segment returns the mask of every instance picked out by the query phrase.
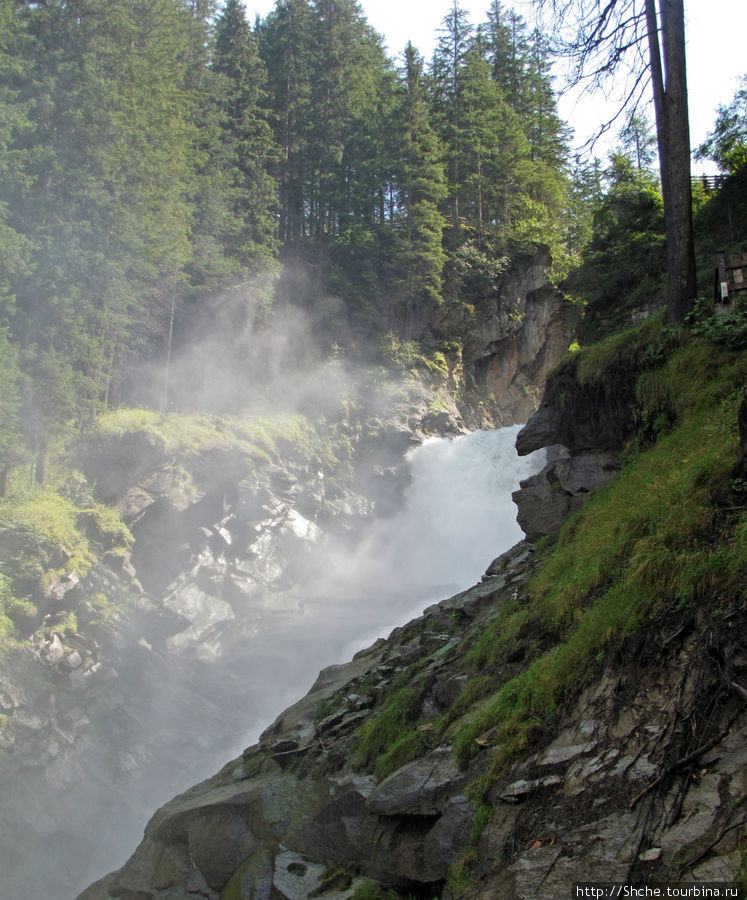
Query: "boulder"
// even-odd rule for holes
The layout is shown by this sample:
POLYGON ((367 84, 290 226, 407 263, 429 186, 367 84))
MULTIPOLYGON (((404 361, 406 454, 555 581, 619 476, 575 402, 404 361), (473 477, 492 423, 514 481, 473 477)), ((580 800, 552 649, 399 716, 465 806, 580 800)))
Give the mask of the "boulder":
POLYGON ((617 454, 610 452, 568 454, 564 447, 555 447, 552 453, 552 461, 538 474, 520 483, 520 489, 511 495, 518 508, 517 520, 530 541, 535 541, 545 535, 556 533, 567 518, 581 507, 588 495, 609 483, 620 471, 620 462, 617 454))
POLYGON ((440 815, 448 799, 466 780, 465 772, 461 772, 450 748, 438 748, 425 756, 407 764, 382 781, 369 797, 367 805, 370 811, 385 816, 425 816, 440 815))

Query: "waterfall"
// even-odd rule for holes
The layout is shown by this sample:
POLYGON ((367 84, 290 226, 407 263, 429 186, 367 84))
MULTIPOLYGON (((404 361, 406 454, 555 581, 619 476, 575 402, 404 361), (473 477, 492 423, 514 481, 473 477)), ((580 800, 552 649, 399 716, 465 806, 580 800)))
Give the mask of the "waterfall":
MULTIPOLYGON (((514 449, 517 426, 490 432, 477 432, 452 439, 431 438, 408 454, 410 478, 397 514, 376 518, 357 545, 318 538, 308 571, 297 572, 292 587, 247 594, 235 616, 218 622, 208 637, 215 640, 217 653, 191 656, 140 647, 137 621, 121 659, 128 692, 126 699, 115 683, 102 694, 111 706, 108 731, 85 736, 71 769, 76 789, 55 792, 50 802, 42 792, 18 783, 16 793, 3 797, 8 810, 23 809, 34 829, 17 832, 23 851, 0 885, 0 900, 32 895, 60 899, 70 896, 69 884, 80 888, 121 864, 138 843, 144 825, 157 806, 209 775, 253 742, 280 713, 308 691, 322 667, 349 661, 355 653, 421 613, 424 608, 478 582, 491 561, 522 538, 510 492, 543 464, 543 453, 520 459, 514 449), (52 802, 57 820, 66 822, 64 834, 53 824, 45 825, 44 803, 52 802), (33 834, 38 821, 51 831, 33 834), (56 849, 47 859, 45 840, 56 849), (76 769, 85 760, 86 776, 76 769)), ((63 760, 47 774, 50 782, 67 776, 63 760)))
POLYGON ((275 715, 306 692, 323 666, 349 661, 355 653, 421 613, 425 607, 478 583, 491 561, 523 538, 511 496, 521 480, 540 470, 544 462, 544 450, 522 458, 517 455, 514 444, 520 425, 492 431, 479 431, 455 438, 431 438, 408 454, 411 479, 403 498, 402 508, 393 516, 379 519, 355 550, 326 547, 322 576, 293 589, 294 602, 284 595, 280 609, 267 609, 256 652, 244 656, 242 683, 258 693, 258 722, 244 736, 253 741, 275 715), (265 693, 268 681, 274 686, 271 697, 265 693))

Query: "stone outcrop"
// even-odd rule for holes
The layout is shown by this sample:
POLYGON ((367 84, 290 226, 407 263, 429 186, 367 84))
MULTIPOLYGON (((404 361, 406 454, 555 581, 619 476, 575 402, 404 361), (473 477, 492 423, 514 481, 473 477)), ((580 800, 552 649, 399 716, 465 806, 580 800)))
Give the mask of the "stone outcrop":
MULTIPOLYGON (((388 515, 397 510, 408 475, 403 460, 407 450, 431 434, 460 434, 470 427, 525 420, 535 406, 546 372, 569 344, 561 296, 548 286, 549 257, 540 249, 535 255, 518 255, 502 278, 500 294, 487 298, 459 324, 459 352, 444 383, 408 385, 407 396, 365 397, 365 411, 344 413, 335 424, 353 455, 351 479, 331 477, 288 444, 273 461, 227 443, 178 459, 166 440, 150 429, 86 440, 75 461, 98 496, 117 510, 136 538, 132 550, 92 544, 96 562, 82 580, 72 569, 51 584, 44 600, 45 619, 16 651, 0 661, 0 869, 0 900, 31 894, 46 897, 69 896, 84 875, 81 859, 118 858, 122 844, 141 831, 141 816, 222 759, 244 721, 273 713, 252 708, 231 662, 243 658, 262 627, 269 647, 275 630, 285 629, 299 608, 292 586, 313 573, 319 544, 331 538, 351 539, 376 515, 388 515), (100 804, 122 810, 106 828, 88 812, 100 804), (489 391, 501 403, 496 416, 475 411, 489 391), (231 721, 219 712, 222 705, 232 709, 231 721), (24 861, 44 857, 44 867, 24 861)), ((444 704, 458 692, 464 676, 458 674, 438 685, 434 702, 444 704)), ((457 322, 436 319, 427 327, 443 334, 457 322)), ((357 716, 365 716, 365 700, 358 700, 357 716)))
MULTIPOLYGON (((106 551, 82 579, 73 570, 49 585, 49 613, 30 639, 0 659, 0 900, 34 896, 63 900, 98 873, 83 866, 115 863, 138 838, 147 815, 158 804, 221 763, 247 722, 268 720, 276 711, 273 699, 245 689, 241 663, 248 653, 265 664, 269 679, 275 665, 295 673, 296 660, 275 660, 273 633, 288 628, 301 603, 293 585, 314 575, 320 542, 336 539, 351 541, 375 516, 395 509, 408 478, 404 452, 424 438, 422 426, 432 400, 423 392, 361 428, 349 424, 353 460, 345 479, 331 476, 318 461, 288 445, 272 462, 227 444, 178 458, 157 436, 139 434, 90 442, 80 454, 87 478, 122 516, 136 538, 132 551, 106 551), (108 820, 104 809, 120 809, 114 821, 108 820), (73 613, 76 628, 64 627, 73 613)), ((297 674, 302 685, 313 677, 313 670, 297 674)), ((463 427, 447 413, 449 431, 463 427)))
POLYGON ((517 519, 528 539, 533 542, 544 536, 556 533, 568 516, 580 509, 588 495, 609 483, 620 470, 619 456, 609 451, 578 453, 572 454, 561 445, 555 445, 549 454, 550 460, 540 473, 520 482, 520 489, 511 494, 518 509, 517 519))
POLYGON ((542 472, 523 482, 513 496, 518 508, 518 520, 530 540, 557 532, 567 517, 580 508, 588 495, 609 483, 620 469, 619 454, 625 443, 635 432, 637 407, 635 395, 636 369, 625 361, 611 365, 601 378, 584 378, 578 372, 578 356, 568 355, 549 375, 541 404, 517 436, 516 449, 521 456, 542 448, 550 448, 547 464, 542 472))
MULTIPOLYGON (((366 877, 408 895, 483 900, 557 900, 578 882, 734 882, 743 864, 743 837, 747 814, 747 752, 744 737, 747 613, 743 606, 707 605, 699 619, 691 607, 672 604, 657 623, 633 631, 613 653, 598 656, 598 675, 570 694, 552 716, 529 728, 521 757, 495 770, 491 749, 495 728, 471 739, 468 753, 455 753, 462 737, 495 697, 495 685, 526 671, 534 648, 547 638, 541 616, 528 616, 508 652, 476 674, 473 653, 507 604, 520 611, 528 602, 527 585, 539 566, 531 544, 523 542, 492 563, 479 585, 428 608, 422 616, 360 653, 348 664, 323 670, 308 695, 282 713, 253 746, 211 778, 162 807, 147 826, 143 842, 123 868, 91 886, 79 900, 171 898, 350 898, 366 877), (373 762, 360 749, 397 705, 398 692, 408 692, 409 716, 373 762), (403 740, 415 747, 393 766, 383 765, 403 740), (480 677, 495 678, 487 695, 480 692, 480 677)), ((530 534, 551 533, 593 491, 607 484, 619 467, 618 452, 634 430, 636 396, 624 365, 595 383, 580 378, 572 357, 551 377, 544 404, 518 438, 522 453, 545 445, 554 448, 546 472, 524 484, 517 503, 530 534)))
POLYGON ((387 693, 394 677, 417 659, 430 686, 422 702, 425 721, 433 722, 461 669, 454 670, 454 650, 461 637, 460 621, 476 634, 501 605, 514 596, 518 585, 532 567, 531 549, 522 544, 506 555, 482 584, 429 608, 423 616, 358 654, 350 663, 325 669, 307 696, 286 711, 262 734, 258 745, 249 748, 214 777, 190 790, 160 809, 148 825, 143 842, 123 869, 86 890, 80 900, 113 897, 157 897, 160 890, 187 897, 204 889, 190 890, 186 881, 209 886, 208 897, 243 897, 239 884, 270 899, 277 889, 290 900, 324 894, 322 873, 333 867, 349 870, 352 883, 364 876, 402 889, 423 888, 439 895, 451 868, 468 842, 475 813, 463 793, 468 776, 455 762, 447 742, 379 781, 352 766, 359 726, 372 714, 373 698, 387 693), (296 878, 289 878, 288 858, 294 861, 296 878))
POLYGON ((501 277, 498 290, 467 310, 462 306, 437 308, 431 315, 431 326, 435 332, 459 337, 462 345, 462 366, 467 380, 477 385, 480 398, 491 397, 496 409, 499 424, 524 423, 537 408, 547 375, 565 353, 574 335, 569 323, 568 305, 562 294, 549 283, 551 260, 548 249, 539 247, 533 254, 526 252, 516 254, 501 277))
MULTIPOLYGON (((213 777, 169 802, 151 819, 140 847, 122 869, 88 888, 78 899, 194 897, 331 898, 349 897, 366 877, 409 894, 453 897, 453 874, 469 864, 465 897, 554 900, 576 882, 646 880, 731 881, 740 865, 739 824, 744 825, 747 751, 737 724, 741 701, 736 695, 709 724, 716 736, 692 753, 683 752, 688 722, 699 722, 714 658, 687 615, 671 622, 671 635, 635 635, 622 654, 567 710, 553 733, 538 736, 528 752, 493 783, 481 809, 487 816, 476 831, 476 806, 464 795, 468 785, 485 770, 490 752, 480 751, 465 771, 456 764, 450 745, 458 723, 428 750, 381 780, 355 767, 359 728, 375 711, 377 697, 386 696, 393 678, 411 671, 426 684, 417 728, 432 736, 436 718, 464 688, 463 654, 506 602, 521 602, 524 586, 536 565, 530 546, 522 543, 492 564, 480 585, 427 609, 423 616, 357 655, 349 664, 324 670, 308 695, 279 716, 254 745, 213 777)), ((739 625, 732 617, 711 622, 711 645, 728 654, 737 650, 739 625)), ((741 658, 738 678, 745 674, 747 659, 741 658)))

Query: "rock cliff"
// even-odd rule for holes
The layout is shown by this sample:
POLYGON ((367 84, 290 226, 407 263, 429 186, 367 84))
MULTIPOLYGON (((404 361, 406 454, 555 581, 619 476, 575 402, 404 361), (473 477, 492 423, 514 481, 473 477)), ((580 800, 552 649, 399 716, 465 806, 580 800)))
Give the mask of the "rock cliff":
POLYGON ((549 281, 552 260, 546 248, 539 247, 532 253, 525 251, 513 256, 499 281, 498 289, 471 306, 451 305, 436 308, 431 314, 430 327, 434 332, 458 340, 461 348, 460 369, 467 384, 474 386, 473 396, 490 407, 496 424, 524 423, 537 408, 547 374, 565 353, 573 338, 568 301, 549 281))
MULTIPOLYGON (((726 573, 743 564, 719 550, 723 577, 698 581, 689 598, 673 593, 659 570, 645 575, 660 593, 642 590, 630 613, 618 613, 628 598, 606 592, 616 579, 612 569, 596 573, 569 616, 559 605, 573 589, 572 569, 583 564, 558 552, 555 605, 537 606, 548 562, 524 541, 492 563, 479 585, 428 608, 423 615, 342 665, 323 670, 307 696, 281 714, 257 742, 215 775, 163 806, 148 824, 143 841, 125 866, 90 887, 79 900, 209 897, 215 900, 377 897, 390 888, 412 896, 551 899, 567 895, 574 882, 734 882, 744 866, 747 753, 744 739, 747 666, 747 613, 726 573)), ((546 534, 619 470, 616 454, 649 412, 627 348, 589 375, 572 358, 551 377, 543 406, 519 438, 519 446, 562 445, 543 478, 563 499, 551 512, 552 527, 535 525, 533 531, 546 534)), ((740 463, 728 455, 703 496, 721 506, 720 522, 732 524, 740 463)), ((627 548, 601 547, 592 517, 589 559, 610 559, 622 570, 627 548)), ((696 511, 697 551, 701 572, 712 552, 702 541, 703 511, 696 511)), ((665 393, 659 367, 657 405, 666 394, 672 419, 686 416, 672 395, 665 393)), ((645 543, 645 533, 627 533, 627 543, 645 543)), ((642 563, 636 563, 630 584, 638 584, 642 563)), ((724 434, 736 431, 734 409, 724 434)), ((663 440, 685 440, 689 429, 663 440)), ((573 548, 574 527, 562 538, 573 548)), ((703 468, 689 484, 703 485, 703 468)), ((661 554, 653 568, 670 565, 661 554)), ((687 369, 675 355, 674 371, 687 369)), ((721 395, 734 395, 732 381, 721 395)), ((655 469, 663 491, 663 470, 655 469)))
MULTIPOLYGON (((263 421, 245 423, 240 434, 217 433, 208 419, 183 439, 164 439, 165 420, 104 433, 96 429, 75 451, 63 494, 73 504, 86 548, 86 570, 76 571, 68 545, 45 545, 38 561, 32 554, 36 535, 10 521, 0 527, 0 555, 8 573, 26 566, 31 573, 22 586, 40 611, 0 656, 0 859, 2 900, 34 895, 63 900, 82 882, 84 859, 121 858, 122 841, 135 844, 147 812, 221 762, 246 721, 269 720, 282 700, 267 698, 260 710, 243 688, 240 663, 248 653, 265 665, 268 679, 280 667, 303 685, 312 674, 272 653, 275 634, 291 629, 305 601, 296 588, 316 573, 319 545, 333 541, 353 548, 374 520, 397 510, 407 478, 406 451, 431 434, 456 435, 471 427, 524 420, 535 407, 547 369, 565 350, 570 339, 562 320, 563 299, 546 283, 550 259, 543 250, 516 258, 504 274, 500 292, 469 314, 445 357, 402 384, 391 384, 380 371, 369 385, 365 376, 342 365, 292 388, 324 423, 289 419, 287 434, 266 435, 263 421), (96 521, 93 504, 108 504, 117 523, 111 534, 96 521), (120 809, 114 824, 102 808, 120 809)), ((455 323, 441 320, 430 325, 444 340, 455 323)), ((285 372, 287 382, 302 382, 306 375, 285 372)))

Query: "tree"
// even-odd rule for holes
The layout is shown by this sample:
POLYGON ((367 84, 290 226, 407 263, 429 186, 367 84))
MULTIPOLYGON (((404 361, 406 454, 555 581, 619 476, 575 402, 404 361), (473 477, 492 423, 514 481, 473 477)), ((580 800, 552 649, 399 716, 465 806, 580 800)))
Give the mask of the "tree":
POLYGON ((664 213, 660 187, 654 174, 646 169, 638 169, 634 159, 625 152, 612 153, 605 175, 607 190, 594 212, 592 233, 583 253, 583 264, 569 281, 569 288, 583 296, 587 304, 580 330, 582 340, 595 340, 626 325, 634 313, 651 307, 653 300, 663 295, 666 273, 666 255, 664 245, 664 213))
POLYGON ((174 0, 80 0, 29 7, 23 17, 33 41, 29 43, 30 76, 24 90, 31 101, 31 131, 19 138, 17 150, 25 156, 27 184, 14 207, 18 225, 34 244, 33 273, 18 283, 15 337, 24 345, 36 345, 53 360, 65 359, 72 366, 77 408, 108 402, 113 369, 136 348, 158 343, 173 306, 175 294, 190 253, 191 211, 187 196, 194 134, 189 93, 184 90, 190 13, 174 0))
POLYGON ((630 111, 627 117, 625 126, 620 133, 622 148, 632 160, 639 171, 650 168, 654 161, 656 150, 656 139, 652 133, 649 121, 646 116, 636 111, 630 111))
POLYGON ((450 192, 449 203, 452 215, 452 221, 456 234, 460 221, 460 187, 461 183, 463 116, 461 84, 466 64, 468 52, 472 44, 474 28, 469 22, 467 14, 454 0, 452 9, 443 20, 438 43, 434 52, 431 68, 431 75, 434 113, 445 149, 450 192))
POLYGON ((279 194, 279 236, 285 255, 300 258, 303 240, 306 234, 307 195, 311 164, 309 157, 313 112, 311 101, 313 57, 313 14, 308 0, 278 0, 275 8, 260 25, 258 31, 259 51, 267 69, 276 142, 280 150, 280 157, 277 162, 276 177, 279 194))
POLYGON ((728 108, 720 104, 713 131, 709 133, 707 139, 697 148, 696 155, 698 159, 713 159, 722 171, 733 173, 747 165, 747 75, 742 77, 740 86, 728 108))
POLYGON ((493 0, 488 13, 488 21, 483 30, 489 61, 492 67, 493 78, 501 89, 506 100, 518 114, 524 113, 523 98, 528 50, 528 42, 526 25, 522 17, 513 9, 506 10, 500 0, 493 0))
POLYGON ((274 161, 275 147, 266 112, 266 72, 257 50, 256 39, 246 22, 243 5, 237 0, 228 0, 217 22, 211 70, 220 77, 219 97, 221 109, 220 126, 224 160, 229 165, 233 191, 229 201, 236 220, 236 233, 231 236, 230 252, 251 270, 257 271, 273 259, 277 250, 275 182, 268 171, 274 161))
POLYGON ((542 0, 553 11, 556 23, 556 49, 566 54, 572 62, 572 81, 597 87, 611 77, 620 77, 623 65, 630 76, 623 102, 637 105, 646 86, 650 82, 653 94, 667 240, 667 308, 670 321, 680 323, 691 309, 697 292, 695 263, 690 172, 690 149, 685 47, 684 2, 680 0, 542 0), (563 31, 563 22, 573 22, 570 30, 563 31))
POLYGON ((445 260, 442 238, 445 221, 439 210, 439 204, 446 194, 446 181, 437 137, 429 122, 427 97, 423 83, 423 62, 409 42, 405 50, 405 64, 401 79, 401 91, 396 130, 399 137, 399 164, 396 177, 399 219, 393 264, 392 294, 406 313, 406 334, 411 337, 414 316, 421 305, 441 302, 442 272, 445 260))

